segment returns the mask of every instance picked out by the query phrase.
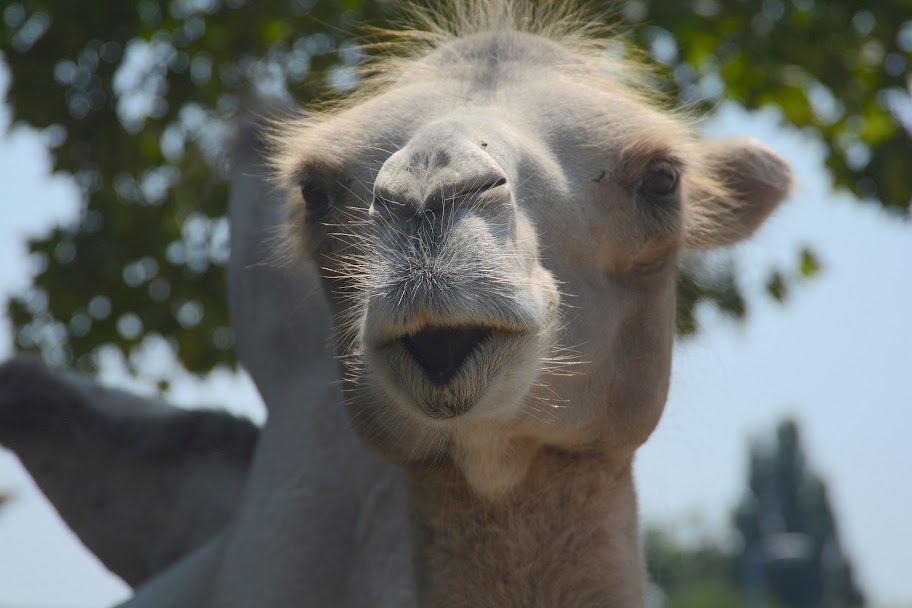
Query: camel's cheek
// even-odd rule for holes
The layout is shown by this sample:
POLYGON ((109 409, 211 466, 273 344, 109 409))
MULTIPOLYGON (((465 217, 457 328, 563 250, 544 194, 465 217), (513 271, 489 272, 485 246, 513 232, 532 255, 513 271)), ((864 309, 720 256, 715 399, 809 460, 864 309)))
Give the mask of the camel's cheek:
POLYGON ((543 378, 549 392, 568 405, 560 413, 560 423, 544 430, 555 440, 562 434, 566 440, 616 451, 632 452, 647 439, 659 421, 668 392, 673 340, 674 305, 674 275, 672 270, 635 284, 600 273, 571 274, 569 270, 560 278, 563 302, 559 348, 571 357, 573 364, 564 367, 563 373, 543 378))

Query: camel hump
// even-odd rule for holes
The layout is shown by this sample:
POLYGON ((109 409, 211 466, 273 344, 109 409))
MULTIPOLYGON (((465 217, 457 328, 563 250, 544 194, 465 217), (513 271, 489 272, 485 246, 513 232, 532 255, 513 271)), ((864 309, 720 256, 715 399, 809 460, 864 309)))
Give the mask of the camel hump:
POLYGON ((251 422, 216 410, 186 410, 174 407, 156 398, 146 398, 102 386, 72 374, 53 370, 29 358, 17 357, 0 365, 0 444, 14 452, 70 528, 109 569, 133 586, 142 582, 212 538, 232 517, 242 489, 260 430, 251 422))

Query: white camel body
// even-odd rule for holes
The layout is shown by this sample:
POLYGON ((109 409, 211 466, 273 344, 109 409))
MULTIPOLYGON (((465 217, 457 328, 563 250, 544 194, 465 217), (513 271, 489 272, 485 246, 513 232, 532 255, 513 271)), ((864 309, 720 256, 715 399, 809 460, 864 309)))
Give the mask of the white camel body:
POLYGON ((262 170, 264 159, 251 131, 240 144, 231 198, 232 254, 229 270, 229 298, 236 327, 238 352, 267 403, 268 417, 251 464, 248 480, 232 523, 205 546, 145 584, 125 606, 171 607, 188 606, 234 607, 299 605, 391 608, 417 606, 412 579, 405 489, 401 471, 372 455, 349 429, 336 364, 329 347, 330 316, 313 265, 305 265, 290 273, 274 267, 270 241, 281 220, 282 197, 271 188, 262 170))
POLYGON ((136 594, 124 605, 155 608, 281 606, 292 605, 406 607, 415 605, 404 485, 401 471, 372 455, 349 429, 335 362, 327 346, 330 320, 314 267, 305 265, 292 276, 269 263, 271 239, 280 220, 282 199, 265 181, 263 158, 250 129, 242 133, 231 199, 232 246, 229 299, 235 323, 240 358, 258 385, 267 406, 268 419, 258 438, 254 426, 223 414, 187 411, 50 371, 28 361, 13 361, 0 368, 0 440, 16 453, 79 537, 111 570, 136 587, 136 594), (138 435, 149 445, 141 452, 132 443, 138 435))
MULTIPOLYGON (((409 55, 387 60, 354 101, 300 120, 272 124, 270 158, 285 188, 277 191, 262 170, 264 153, 252 134, 240 144, 231 201, 232 247, 229 293, 241 361, 255 379, 269 411, 251 460, 217 458, 236 439, 234 454, 250 454, 250 427, 238 421, 232 434, 205 416, 193 424, 221 431, 190 433, 188 457, 163 459, 159 448, 133 455, 139 465, 175 482, 168 495, 194 497, 175 502, 162 523, 154 483, 107 487, 110 509, 138 512, 129 530, 102 531, 76 496, 59 491, 58 507, 73 529, 114 570, 141 584, 128 606, 561 607, 643 606, 646 581, 631 470, 632 456, 656 426, 667 396, 673 336, 676 264, 680 251, 727 245, 749 236, 788 193, 791 173, 780 157, 753 141, 701 142, 688 122, 652 103, 635 70, 612 55, 559 4, 479 0, 462 4, 446 20, 425 15, 427 29, 402 34, 409 55), (162 525, 197 529, 208 512, 215 522, 195 537, 157 534, 162 525), (269 243, 281 223, 287 268, 277 270, 269 243), (209 472, 222 481, 201 499, 193 482, 209 472), (118 549, 117 539, 132 538, 131 569, 118 549)), ((29 463, 41 426, 22 412, 45 396, 28 381, 48 372, 16 362, 0 372, 0 440, 14 448, 51 496, 62 481, 29 463)), ((69 394, 89 418, 116 408, 123 395, 103 392, 80 398, 65 379, 56 383, 55 411, 64 412, 69 394)), ((130 428, 142 429, 152 415, 124 409, 130 428)), ((106 451, 75 438, 66 449, 106 451)), ((167 445, 175 429, 166 425, 159 442, 167 445)), ((39 454, 45 460, 57 458, 61 448, 39 454)))

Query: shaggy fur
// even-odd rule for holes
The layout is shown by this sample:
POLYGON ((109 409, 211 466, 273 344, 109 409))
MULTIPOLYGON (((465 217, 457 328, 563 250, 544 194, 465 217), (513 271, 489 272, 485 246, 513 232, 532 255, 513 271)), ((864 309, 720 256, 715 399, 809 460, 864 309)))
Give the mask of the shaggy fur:
POLYGON ((417 549, 415 564, 421 605, 454 608, 500 608, 504 606, 597 608, 641 605, 644 592, 633 483, 629 464, 604 459, 573 456, 558 451, 544 450, 538 453, 523 481, 503 501, 485 502, 468 488, 457 472, 448 469, 421 471, 412 477, 413 532, 417 549), (568 523, 556 524, 556 513, 568 523))
POLYGON ((411 9, 420 28, 387 33, 365 71, 361 89, 347 100, 273 127, 274 167, 290 193, 284 240, 291 261, 309 258, 324 270, 352 425, 366 443, 409 474, 419 591, 424 606, 635 606, 643 603, 643 574, 629 471, 634 452, 655 428, 667 397, 673 331, 675 267, 681 249, 727 245, 749 236, 787 194, 791 180, 788 165, 767 149, 749 140, 703 142, 688 117, 664 108, 642 69, 622 57, 624 46, 567 2, 474 1, 449 3, 435 12, 411 9), (444 384, 434 380, 410 345, 426 330, 443 337, 449 327, 486 334, 444 384))

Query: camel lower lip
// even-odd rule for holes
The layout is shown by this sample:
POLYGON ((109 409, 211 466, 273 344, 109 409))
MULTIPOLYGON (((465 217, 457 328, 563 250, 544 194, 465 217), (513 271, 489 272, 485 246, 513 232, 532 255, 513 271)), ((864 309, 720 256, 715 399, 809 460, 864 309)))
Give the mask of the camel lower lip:
POLYGON ((482 326, 460 326, 456 327, 430 326, 412 334, 401 337, 402 344, 422 369, 432 383, 440 386, 447 385, 478 346, 492 334, 493 328, 482 326))
POLYGON ((366 365, 383 379, 390 392, 397 395, 400 400, 411 402, 415 408, 429 418, 444 420, 458 417, 471 411, 484 399, 506 365, 528 351, 533 334, 525 331, 508 330, 501 327, 469 325, 451 326, 432 325, 368 349, 366 365), (434 352, 448 347, 456 352, 434 352))

